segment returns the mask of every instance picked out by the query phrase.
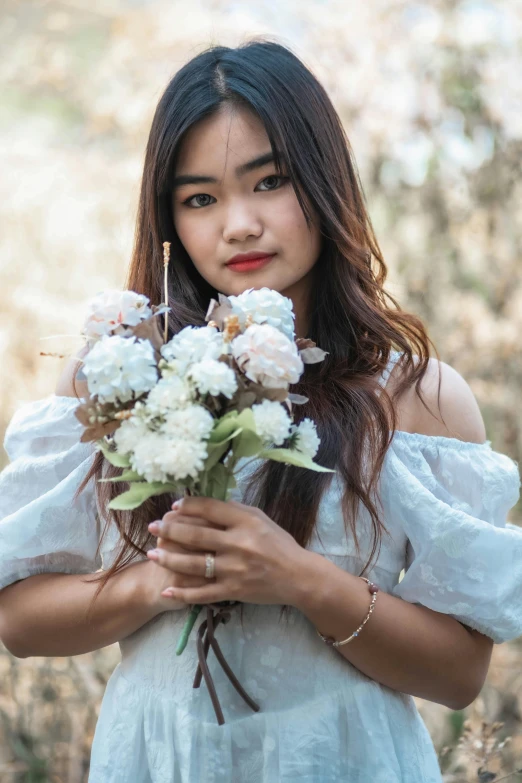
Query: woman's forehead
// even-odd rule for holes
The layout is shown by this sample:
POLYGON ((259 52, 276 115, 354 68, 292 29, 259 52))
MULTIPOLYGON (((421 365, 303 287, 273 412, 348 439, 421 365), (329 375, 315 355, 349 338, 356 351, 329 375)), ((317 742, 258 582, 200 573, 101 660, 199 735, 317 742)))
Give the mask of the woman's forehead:
POLYGON ((271 151, 269 138, 262 122, 254 112, 243 107, 225 105, 218 112, 199 121, 187 132, 181 144, 177 158, 176 174, 182 175, 186 174, 206 176, 210 175, 217 178, 227 175, 240 176, 245 171, 238 170, 240 166, 271 151))

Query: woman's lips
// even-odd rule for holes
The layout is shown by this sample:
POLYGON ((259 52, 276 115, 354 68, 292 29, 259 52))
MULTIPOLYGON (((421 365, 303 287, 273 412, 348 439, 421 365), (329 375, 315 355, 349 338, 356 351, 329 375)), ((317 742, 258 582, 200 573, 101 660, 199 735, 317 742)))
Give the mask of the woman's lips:
POLYGON ((275 254, 268 256, 260 257, 248 260, 228 264, 227 267, 233 271, 238 272, 245 272, 252 271, 267 265, 271 261, 275 254))

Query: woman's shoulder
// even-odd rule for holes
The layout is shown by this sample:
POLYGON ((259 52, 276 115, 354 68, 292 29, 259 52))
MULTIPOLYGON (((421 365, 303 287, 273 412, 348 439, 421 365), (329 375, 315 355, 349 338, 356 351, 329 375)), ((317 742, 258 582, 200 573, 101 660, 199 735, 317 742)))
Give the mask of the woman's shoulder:
MULTIPOLYGON (((459 372, 448 364, 430 357, 426 372, 421 381, 418 395, 414 385, 401 394, 396 403, 398 419, 398 430, 421 435, 449 438, 471 443, 483 444, 486 440, 486 433, 483 419, 476 399, 469 385, 459 372)), ((391 373, 388 384, 390 393, 401 379, 402 368, 399 360, 391 373)))
POLYGON ((56 386, 55 395, 59 397, 75 397, 73 398, 83 397, 88 395, 88 390, 86 381, 78 378, 77 375, 82 363, 83 358, 88 352, 88 346, 84 346, 75 356, 69 359, 62 372, 59 378, 56 386))

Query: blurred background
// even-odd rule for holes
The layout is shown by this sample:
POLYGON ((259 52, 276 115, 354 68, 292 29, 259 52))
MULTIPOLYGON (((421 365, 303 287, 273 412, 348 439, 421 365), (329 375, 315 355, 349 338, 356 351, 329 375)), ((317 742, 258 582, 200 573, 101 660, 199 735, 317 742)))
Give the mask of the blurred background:
MULTIPOLYGON (((217 0, 2 0, 0 7, 0 170, 0 287, 5 296, 0 312, 0 365, 8 370, 0 390, 0 430, 2 434, 17 405, 53 393, 63 361, 40 356, 40 351, 70 353, 82 345, 78 336, 87 299, 103 288, 122 286, 130 254, 145 144, 155 106, 169 79, 187 60, 212 43, 235 46, 255 36, 267 36, 291 47, 322 80, 343 120, 356 157, 374 226, 390 270, 388 290, 407 308, 423 317, 442 357, 464 375, 478 398, 493 446, 519 461, 522 456, 522 420, 519 403, 522 380, 522 3, 518 0, 432 0, 428 2, 319 0, 272 0, 233 2, 217 0)), ((90 744, 105 684, 120 655, 116 644, 92 654, 70 658, 17 660, 0 646, 0 782, 5 783, 82 783, 87 780, 90 744)), ((521 640, 495 647, 488 680, 480 697, 462 713, 416 700, 435 742, 446 783, 522 779, 515 771, 522 768, 522 645, 521 640)), ((514 523, 522 521, 520 505, 511 515, 514 523)), ((8 460, 2 450, 0 468, 8 460)))

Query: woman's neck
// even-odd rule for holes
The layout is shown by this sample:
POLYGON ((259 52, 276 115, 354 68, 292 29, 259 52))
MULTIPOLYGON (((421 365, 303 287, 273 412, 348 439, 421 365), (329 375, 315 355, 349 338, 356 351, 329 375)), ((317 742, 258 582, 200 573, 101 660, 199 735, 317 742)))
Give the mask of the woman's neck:
POLYGON ((313 268, 306 276, 293 285, 281 292, 285 296, 292 300, 295 317, 295 329, 296 337, 307 337, 310 324, 310 317, 312 297, 313 275, 313 268))

